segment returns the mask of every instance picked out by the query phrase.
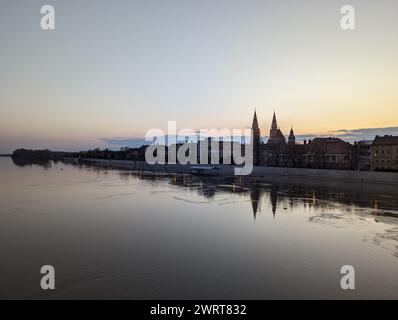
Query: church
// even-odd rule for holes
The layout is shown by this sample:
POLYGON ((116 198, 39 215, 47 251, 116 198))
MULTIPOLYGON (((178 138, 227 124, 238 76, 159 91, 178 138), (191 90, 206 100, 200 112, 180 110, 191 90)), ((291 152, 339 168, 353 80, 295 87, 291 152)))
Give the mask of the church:
POLYGON ((266 161, 265 156, 271 149, 276 151, 287 145, 293 146, 297 143, 295 137, 292 126, 289 136, 287 143, 286 143, 286 139, 281 130, 278 126, 275 112, 274 110, 273 118, 270 130, 269 137, 267 144, 263 144, 261 137, 261 131, 258 124, 257 114, 255 110, 252 125, 252 130, 253 152, 253 160, 255 165, 267 165, 269 161, 266 161))
POLYGON ((256 110, 254 114, 252 125, 253 161, 254 165, 259 166, 282 167, 308 168, 327 169, 352 169, 353 165, 352 148, 351 144, 340 139, 331 137, 325 138, 315 138, 312 140, 297 142, 292 126, 287 140, 281 130, 278 126, 275 112, 274 112, 267 143, 264 143, 261 137, 261 131, 258 122, 256 110))

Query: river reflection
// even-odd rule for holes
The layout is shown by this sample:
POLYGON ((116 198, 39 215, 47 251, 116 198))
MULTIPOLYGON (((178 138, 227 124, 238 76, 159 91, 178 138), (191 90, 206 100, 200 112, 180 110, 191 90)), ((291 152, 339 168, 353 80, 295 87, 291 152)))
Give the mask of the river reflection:
POLYGON ((391 186, 285 178, 253 179, 246 177, 218 178, 118 170, 102 167, 61 163, 39 164, 26 164, 14 163, 9 159, 0 159, 0 253, 3 262, 0 266, 1 281, 0 298, 49 298, 217 299, 342 298, 346 299, 367 298, 397 298, 398 282, 396 275, 398 268, 398 188, 391 186), (52 293, 44 292, 39 288, 40 267, 45 264, 54 265, 57 273, 57 291, 52 293), (350 292, 341 290, 339 283, 341 277, 340 267, 347 264, 355 266, 357 273, 357 290, 350 292))
MULTIPOLYGON (((377 185, 352 183, 346 182, 301 180, 281 178, 265 179, 243 177, 239 178, 233 177, 226 178, 185 175, 176 175, 148 172, 133 172, 121 171, 119 174, 122 179, 137 178, 144 180, 158 182, 162 181, 183 188, 192 190, 205 199, 214 199, 216 195, 228 193, 237 194, 250 199, 254 221, 259 214, 272 214, 273 219, 277 219, 277 213, 282 214, 295 209, 314 209, 315 214, 310 217, 307 222, 339 228, 343 228, 355 224, 368 224, 367 219, 373 219, 375 223, 382 222, 392 226, 383 233, 377 233, 374 237, 364 239, 391 251, 394 256, 398 257, 398 190, 392 185, 377 185), (267 202, 269 210, 261 210, 262 206, 267 202), (393 245, 385 244, 392 239, 393 245)), ((228 199, 219 202, 219 206, 230 202, 228 199)), ((102 171, 101 167, 97 167, 98 172, 102 171)))
POLYGON ((49 160, 33 160, 17 158, 11 157, 12 161, 16 166, 23 167, 39 166, 45 169, 49 169, 53 166, 52 165, 53 162, 49 160))
MULTIPOLYGON (((261 211, 261 205, 263 201, 268 201, 272 209, 273 218, 275 218, 277 211, 291 209, 299 206, 323 210, 338 208, 348 212, 354 212, 382 217, 398 217, 398 188, 390 185, 383 185, 361 184, 345 182, 337 182, 303 180, 299 181, 293 178, 282 178, 264 179, 245 177, 240 178, 232 177, 224 178, 187 175, 178 175, 147 172, 135 172, 121 171, 119 174, 122 179, 136 178, 149 181, 165 182, 169 184, 196 191, 198 195, 207 199, 213 199, 218 194, 232 193, 251 199, 254 220, 261 211)), ((100 167, 96 167, 97 173, 108 171, 100 167)))
MULTIPOLYGON (((392 227, 385 229, 385 233, 378 233, 371 237, 367 237, 363 241, 370 241, 390 251, 392 255, 398 257, 398 191, 394 186, 351 183, 347 182, 300 180, 282 178, 264 179, 244 177, 238 178, 201 177, 190 175, 175 175, 147 172, 131 172, 121 171, 119 176, 126 180, 130 177, 157 182, 162 181, 183 188, 192 190, 205 199, 214 199, 217 194, 237 194, 250 199, 254 221, 258 215, 272 214, 272 219, 277 219, 277 214, 286 214, 286 212, 301 208, 314 210, 315 214, 309 217, 308 222, 321 225, 326 225, 336 228, 346 228, 354 224, 368 224, 369 218, 377 223, 382 222, 392 227), (268 210, 260 209, 268 201, 268 210)), ((230 202, 228 199, 219 202, 219 206, 230 202)), ((102 171, 101 167, 97 167, 98 172, 102 171)))

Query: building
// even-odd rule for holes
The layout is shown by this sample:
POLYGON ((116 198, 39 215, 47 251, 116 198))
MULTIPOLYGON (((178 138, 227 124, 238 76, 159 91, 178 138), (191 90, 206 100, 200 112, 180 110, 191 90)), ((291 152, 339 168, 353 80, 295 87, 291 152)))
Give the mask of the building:
POLYGON ((288 138, 288 144, 291 145, 295 145, 296 140, 295 137, 293 129, 293 125, 292 127, 288 138))
POLYGON ((267 144, 262 148, 261 152, 261 156, 260 163, 267 166, 274 166, 278 167, 281 166, 285 166, 284 164, 286 160, 286 141, 285 137, 282 132, 278 126, 275 112, 274 112, 270 130, 269 138, 267 144))
POLYGON ((268 143, 285 144, 286 142, 286 140, 282 132, 278 127, 276 117, 275 111, 274 113, 270 131, 270 136, 268 142, 268 143))
POLYGON ((302 156, 302 163, 304 167, 320 169, 342 169, 349 170, 353 169, 352 156, 352 146, 350 143, 346 142, 339 138, 334 138, 331 137, 327 138, 316 138, 304 145, 302 156))
POLYGON ((353 156, 354 169, 358 171, 370 171, 371 165, 371 146, 373 142, 374 141, 370 141, 364 140, 363 141, 355 142, 352 148, 353 148, 352 156, 353 156))
POLYGON ((253 148, 253 164, 255 165, 259 165, 260 163, 260 150, 261 132, 258 125, 257 115, 255 110, 254 114, 251 131, 252 132, 251 136, 253 148))
POLYGON ((376 136, 371 146, 371 171, 398 171, 398 136, 387 135, 382 137, 376 136))
MULTIPOLYGON (((366 170, 366 145, 360 144, 360 156, 354 157, 355 153, 351 144, 340 139, 331 137, 325 138, 316 138, 311 141, 302 143, 297 143, 293 128, 292 126, 287 140, 278 126, 275 112, 274 112, 271 126, 269 140, 265 146, 257 142, 259 158, 257 164, 275 167, 317 168, 318 169, 331 169, 350 170, 355 169, 354 160, 357 160, 361 170, 366 170)), ((255 123, 257 123, 257 117, 255 117, 255 123)))

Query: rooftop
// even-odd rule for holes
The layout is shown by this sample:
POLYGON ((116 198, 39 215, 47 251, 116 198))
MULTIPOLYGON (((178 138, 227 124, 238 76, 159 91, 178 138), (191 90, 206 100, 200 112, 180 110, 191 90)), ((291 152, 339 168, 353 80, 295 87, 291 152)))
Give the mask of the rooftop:
POLYGON ((398 136, 386 135, 382 137, 380 136, 376 136, 373 142, 373 145, 398 145, 398 136))

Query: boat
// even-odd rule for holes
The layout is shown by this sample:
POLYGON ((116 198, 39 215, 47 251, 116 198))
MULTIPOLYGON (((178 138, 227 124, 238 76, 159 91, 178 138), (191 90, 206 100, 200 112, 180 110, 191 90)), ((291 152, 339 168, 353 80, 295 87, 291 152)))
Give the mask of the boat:
POLYGON ((219 174, 219 168, 212 166, 191 166, 191 173, 195 175, 201 175, 210 176, 214 176, 219 174))

